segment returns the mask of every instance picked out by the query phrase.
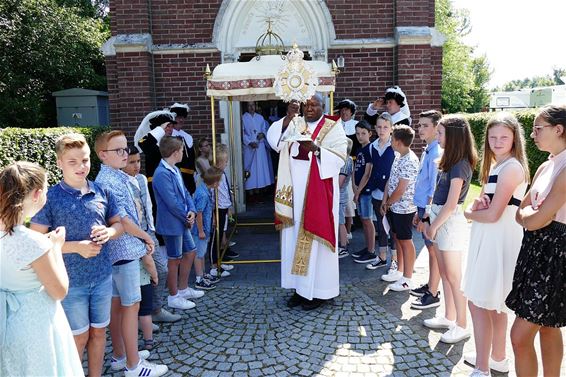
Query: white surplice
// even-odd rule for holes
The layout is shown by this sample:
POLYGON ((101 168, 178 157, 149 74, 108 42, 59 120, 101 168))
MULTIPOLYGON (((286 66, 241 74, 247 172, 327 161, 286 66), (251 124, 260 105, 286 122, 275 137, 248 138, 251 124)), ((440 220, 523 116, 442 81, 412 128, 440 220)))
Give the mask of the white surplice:
MULTIPOLYGON (((339 269, 337 243, 334 252, 316 240, 313 240, 307 276, 302 276, 291 274, 296 244, 302 218, 302 213, 311 161, 293 159, 299 152, 299 144, 295 142, 291 146, 290 157, 290 168, 293 187, 293 209, 294 225, 281 229, 281 283, 283 288, 296 290, 297 294, 310 300, 314 298, 325 299, 333 298, 339 295, 339 269)), ((321 179, 332 178, 333 184, 333 205, 334 229, 336 240, 338 240, 339 190, 339 172, 345 161, 336 154, 324 148, 324 141, 323 139, 318 162, 319 170, 321 179)), ((283 119, 272 124, 267 134, 267 140, 275 151, 279 152, 283 146, 288 147, 288 143, 280 142, 283 119)), ((313 132, 321 119, 314 122, 308 122, 309 131, 313 132)), ((309 153, 309 159, 315 158, 312 153, 309 153)))
POLYGON ((258 140, 259 133, 267 134, 268 124, 262 116, 256 113, 252 116, 250 113, 246 112, 242 118, 243 125, 244 169, 249 171, 250 175, 245 182, 245 190, 261 188, 268 186, 274 183, 274 179, 273 168, 269 151, 269 146, 265 139, 258 140), (252 148, 249 144, 256 141, 258 148, 252 148))

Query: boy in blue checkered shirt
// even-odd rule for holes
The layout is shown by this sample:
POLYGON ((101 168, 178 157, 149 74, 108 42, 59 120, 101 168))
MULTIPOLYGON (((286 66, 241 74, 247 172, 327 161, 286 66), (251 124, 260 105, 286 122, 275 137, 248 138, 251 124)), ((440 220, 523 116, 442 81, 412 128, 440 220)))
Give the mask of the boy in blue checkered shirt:
POLYGON ((141 299, 140 280, 140 258, 154 251, 155 245, 151 236, 140 228, 138 216, 133 197, 128 185, 129 178, 127 174, 119 169, 126 167, 128 160, 128 151, 127 140, 123 132, 117 130, 113 130, 100 135, 95 142, 95 150, 102 163, 96 182, 112 192, 115 197, 122 212, 121 222, 126 233, 117 239, 109 242, 109 254, 112 265, 112 280, 113 286, 110 331, 113 349, 112 369, 117 370, 125 368, 125 376, 159 376, 165 374, 168 370, 167 366, 148 363, 145 359, 149 356, 149 352, 145 351, 138 353, 138 342, 137 338, 138 326, 138 312, 141 299))

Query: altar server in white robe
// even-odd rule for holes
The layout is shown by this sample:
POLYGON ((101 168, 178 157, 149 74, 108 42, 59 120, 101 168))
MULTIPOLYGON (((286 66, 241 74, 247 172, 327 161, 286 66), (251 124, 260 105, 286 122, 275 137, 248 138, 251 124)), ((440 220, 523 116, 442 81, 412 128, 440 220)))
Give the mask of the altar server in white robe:
POLYGON ((272 125, 268 131, 267 138, 272 148, 280 153, 280 158, 275 200, 276 225, 281 231, 282 287, 296 290, 286 304, 291 307, 301 305, 304 310, 316 309, 326 301, 339 295, 339 271, 337 245, 339 198, 339 187, 338 180, 340 169, 344 165, 347 153, 346 135, 342 126, 323 116, 323 98, 317 93, 305 103, 305 121, 291 120, 294 114, 298 112, 298 105, 291 103, 286 117, 272 125), (309 141, 284 141, 288 136, 299 134, 310 137, 309 141))
POLYGON ((272 185, 274 182, 273 168, 269 151, 269 146, 265 139, 268 127, 268 124, 263 117, 255 112, 256 108, 254 102, 248 102, 248 110, 242 117, 243 128, 244 158, 244 169, 250 173, 245 182, 245 190, 257 190, 272 185))

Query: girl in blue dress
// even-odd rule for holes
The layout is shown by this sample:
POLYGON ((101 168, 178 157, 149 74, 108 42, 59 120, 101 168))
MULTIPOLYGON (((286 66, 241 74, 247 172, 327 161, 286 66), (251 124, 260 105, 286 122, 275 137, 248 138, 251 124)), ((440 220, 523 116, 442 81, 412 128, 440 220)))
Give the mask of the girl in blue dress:
POLYGON ((45 171, 37 165, 29 162, 16 162, 3 169, 0 173, 0 376, 84 376, 83 371, 71 331, 60 302, 65 297, 68 287, 68 278, 61 253, 61 248, 65 239, 65 228, 59 228, 46 235, 30 230, 23 225, 26 218, 30 218, 44 206, 46 201, 47 183, 45 171))

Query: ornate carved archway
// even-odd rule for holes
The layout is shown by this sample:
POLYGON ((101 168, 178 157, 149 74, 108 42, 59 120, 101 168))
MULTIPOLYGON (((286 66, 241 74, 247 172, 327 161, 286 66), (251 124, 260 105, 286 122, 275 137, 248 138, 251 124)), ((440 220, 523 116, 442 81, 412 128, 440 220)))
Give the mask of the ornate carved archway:
POLYGON ((250 1, 224 0, 215 21, 213 36, 213 44, 222 52, 223 62, 229 62, 237 60, 241 52, 249 52, 254 51, 256 40, 266 29, 267 20, 271 20, 274 32, 281 36, 285 45, 290 46, 296 43, 316 60, 327 61, 327 48, 335 39, 335 31, 330 13, 325 3, 319 0, 258 0, 250 1))

